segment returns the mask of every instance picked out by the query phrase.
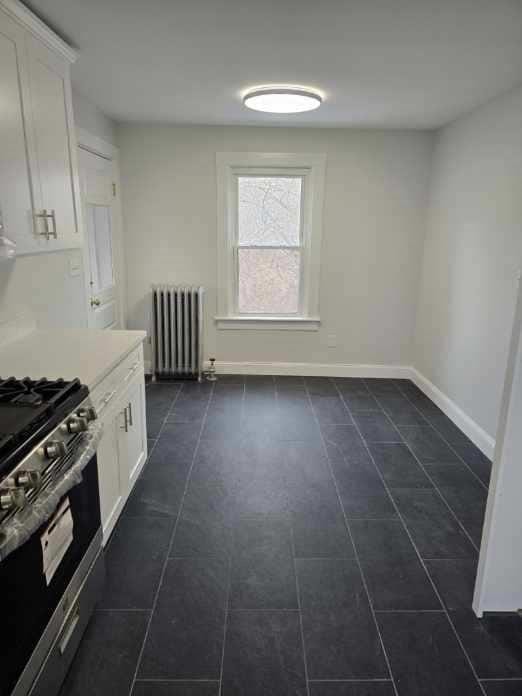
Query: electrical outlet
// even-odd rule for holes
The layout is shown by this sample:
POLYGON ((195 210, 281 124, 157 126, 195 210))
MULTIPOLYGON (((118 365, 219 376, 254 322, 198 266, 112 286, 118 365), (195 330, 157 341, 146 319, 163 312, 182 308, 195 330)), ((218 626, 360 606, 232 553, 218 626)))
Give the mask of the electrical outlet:
POLYGON ((334 334, 329 334, 327 337, 327 347, 331 347, 332 348, 337 346, 337 336, 334 334))

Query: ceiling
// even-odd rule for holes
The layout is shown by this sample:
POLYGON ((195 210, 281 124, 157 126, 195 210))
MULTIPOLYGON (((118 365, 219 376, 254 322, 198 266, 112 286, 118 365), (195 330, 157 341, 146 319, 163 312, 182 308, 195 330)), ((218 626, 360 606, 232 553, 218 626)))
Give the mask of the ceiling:
POLYGON ((31 0, 25 3, 81 52, 73 71, 73 84, 112 118, 124 121, 206 124, 241 124, 418 128, 436 128, 504 91, 522 83, 522 0, 255 0, 31 0), (241 104, 241 94, 246 88, 273 82, 305 85, 322 89, 326 100, 319 110, 305 114, 276 116, 251 112, 241 104))

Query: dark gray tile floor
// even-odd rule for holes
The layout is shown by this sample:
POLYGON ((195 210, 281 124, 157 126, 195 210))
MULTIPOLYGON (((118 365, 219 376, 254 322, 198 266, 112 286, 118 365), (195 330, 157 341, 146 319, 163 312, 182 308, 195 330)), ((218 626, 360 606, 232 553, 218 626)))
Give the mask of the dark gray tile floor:
POLYGON ((148 392, 149 459, 106 550, 108 576, 105 594, 86 633, 62 691, 62 696, 506 696, 522 695, 522 621, 516 616, 491 616, 479 621, 470 610, 490 468, 490 463, 444 414, 409 381, 226 375, 216 383, 149 383, 148 392))

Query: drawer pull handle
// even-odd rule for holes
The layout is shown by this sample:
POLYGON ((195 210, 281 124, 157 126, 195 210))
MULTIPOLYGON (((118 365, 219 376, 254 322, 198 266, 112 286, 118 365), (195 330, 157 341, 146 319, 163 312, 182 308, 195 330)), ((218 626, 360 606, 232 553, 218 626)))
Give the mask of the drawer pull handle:
POLYGON ((139 361, 135 363, 129 369, 129 373, 131 373, 135 372, 138 367, 139 367, 140 363, 139 361))
POLYGON ((107 393, 103 400, 103 403, 106 404, 113 398, 117 390, 113 390, 113 391, 107 393))
POLYGON ((77 605, 72 616, 67 622, 59 644, 59 651, 62 656, 65 652, 72 636, 78 624, 80 617, 79 608, 77 605))
POLYGON ((136 371, 140 365, 140 361, 135 362, 129 369, 128 367, 128 372, 125 378, 125 381, 129 380, 130 378, 136 371))
POLYGON ((130 426, 133 426, 132 406, 131 402, 129 402, 128 407, 128 422, 130 426))
POLYGON ((98 414, 106 407, 109 402, 114 396, 118 390, 114 390, 110 392, 107 392, 101 400, 100 400, 98 408, 97 407, 98 414))

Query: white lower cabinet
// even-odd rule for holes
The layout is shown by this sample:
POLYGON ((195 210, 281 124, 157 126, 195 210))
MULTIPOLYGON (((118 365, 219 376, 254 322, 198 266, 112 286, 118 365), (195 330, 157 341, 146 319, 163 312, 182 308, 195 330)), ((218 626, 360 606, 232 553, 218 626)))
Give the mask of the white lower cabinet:
POLYGON ((95 391, 103 396, 98 400, 94 397, 94 403, 104 427, 104 432, 97 451, 101 513, 104 543, 106 543, 139 475, 147 457, 147 450, 144 371, 142 363, 128 370, 126 379, 119 381, 116 388, 110 389, 114 384, 110 374, 95 391), (107 381, 109 388, 103 389, 107 381))
POLYGON ((118 441, 119 437, 120 416, 112 412, 103 415, 104 430, 102 438, 99 444, 97 453, 101 516, 102 522, 104 542, 107 540, 114 526, 123 507, 125 498, 125 491, 120 470, 118 441))
POLYGON ((123 469, 122 473, 128 490, 132 489, 146 458, 147 452, 147 445, 145 421, 145 385, 143 375, 137 375, 133 378, 121 399, 123 406, 122 417, 123 423, 120 427, 119 434, 118 449, 123 469))

